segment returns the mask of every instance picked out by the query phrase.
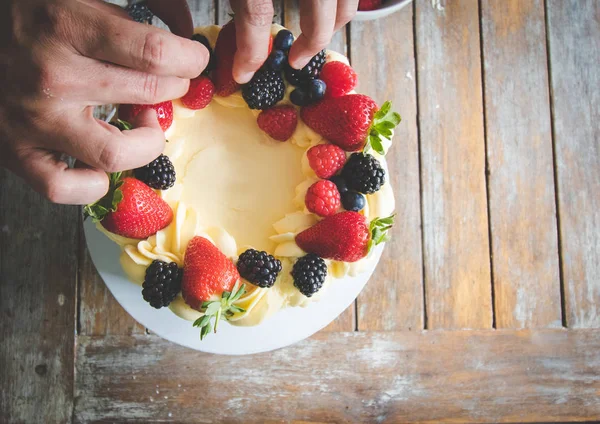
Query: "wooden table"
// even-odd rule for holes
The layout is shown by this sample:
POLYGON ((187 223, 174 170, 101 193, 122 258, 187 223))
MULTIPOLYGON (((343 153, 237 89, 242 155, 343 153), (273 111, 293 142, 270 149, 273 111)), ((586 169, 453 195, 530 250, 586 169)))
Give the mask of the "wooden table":
MULTIPOLYGON (((377 272, 354 305, 326 329, 310 339, 279 351, 247 357, 228 357, 200 353, 166 342, 139 325, 117 304, 96 273, 85 248, 79 208, 48 204, 6 171, 0 171, 0 387, 1 423, 111 422, 394 422, 441 420, 460 422, 585 420, 600 419, 600 0, 454 0, 420 0, 397 14, 376 22, 354 23, 335 36, 332 48, 347 53, 361 78, 359 89, 381 102, 390 98, 404 117, 389 157, 397 203, 397 226, 377 272)), ((196 25, 226 22, 228 7, 205 0, 191 1, 196 25)), ((277 20, 297 32, 300 23, 295 3, 287 0, 277 4, 277 20)))

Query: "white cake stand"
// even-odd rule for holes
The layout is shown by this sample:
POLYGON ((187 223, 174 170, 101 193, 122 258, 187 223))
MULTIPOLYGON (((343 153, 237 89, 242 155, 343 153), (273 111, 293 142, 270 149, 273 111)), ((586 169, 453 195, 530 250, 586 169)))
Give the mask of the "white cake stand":
POLYGON ((382 245, 376 247, 373 253, 376 257, 372 267, 359 276, 333 280, 319 300, 304 307, 287 308, 276 313, 273 317, 254 327, 237 327, 223 321, 219 325, 218 334, 209 334, 202 342, 199 337, 199 329, 192 326, 192 322, 181 319, 167 308, 154 309, 142 299, 140 286, 128 280, 119 263, 120 248, 103 234, 99 232, 91 221, 87 220, 84 224, 84 229, 88 247, 94 264, 109 289, 119 303, 134 319, 154 333, 167 340, 202 352, 233 355, 243 355, 269 351, 287 346, 309 337, 330 323, 350 305, 358 295, 372 274, 384 249, 382 245))

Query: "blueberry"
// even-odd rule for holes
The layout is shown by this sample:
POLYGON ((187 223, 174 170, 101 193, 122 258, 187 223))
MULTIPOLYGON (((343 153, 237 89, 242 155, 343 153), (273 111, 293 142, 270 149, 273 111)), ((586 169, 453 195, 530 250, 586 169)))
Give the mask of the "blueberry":
POLYGON ((319 79, 314 79, 309 81, 308 90, 309 97, 312 102, 320 101, 324 96, 326 91, 326 83, 319 79))
POLYGON ((267 65, 270 69, 278 71, 282 69, 286 61, 286 57, 285 53, 281 50, 273 50, 269 56, 267 60, 267 65))
POLYGON ((306 106, 311 103, 308 94, 301 88, 297 88, 291 92, 290 97, 290 101, 294 104, 298 106, 306 106))
POLYGON ((357 212, 361 210, 365 207, 366 201, 365 197, 361 194, 353 191, 347 191, 341 195, 341 201, 344 208, 349 211, 353 211, 357 212))
POLYGON ((284 51, 288 51, 291 47, 293 43, 294 37, 292 33, 288 30, 284 29, 279 31, 276 36, 274 40, 274 47, 284 51))
POLYGON ((332 176, 329 180, 335 184, 340 194, 342 194, 348 191, 348 188, 346 182, 343 177, 339 175, 334 175, 336 176, 332 176))

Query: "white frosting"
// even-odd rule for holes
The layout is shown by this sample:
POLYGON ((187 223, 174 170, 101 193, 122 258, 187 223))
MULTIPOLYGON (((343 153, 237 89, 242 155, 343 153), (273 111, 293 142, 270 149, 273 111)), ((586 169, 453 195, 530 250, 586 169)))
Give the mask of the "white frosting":
MULTIPOLYGON (((247 311, 232 317, 231 322, 237 325, 255 325, 284 307, 301 306, 318 299, 332 279, 362 273, 374 259, 370 256, 353 263, 327 261, 329 272, 323 288, 312 298, 304 297, 294 286, 290 272, 296 258, 305 254, 295 243, 295 235, 315 224, 321 218, 305 210, 304 201, 306 190, 318 179, 308 164, 305 152, 311 147, 325 141, 299 119, 297 128, 290 141, 282 143, 271 139, 259 129, 256 123, 257 111, 250 111, 239 92, 225 98, 216 96, 207 108, 197 111, 188 110, 178 101, 174 101, 174 123, 166 134, 169 141, 164 152, 172 159, 177 175, 177 185, 160 194, 175 211, 172 224, 144 241, 129 239, 106 232, 99 224, 98 228, 122 247, 121 263, 128 277, 139 285, 143 282, 146 267, 155 259, 175 262, 182 267, 185 250, 192 237, 200 235, 209 239, 228 257, 235 261, 238 255, 249 247, 267 251, 281 260, 283 268, 274 286, 268 289, 260 288, 246 282, 247 293, 236 303, 247 311)), ((367 196, 367 205, 362 212, 368 220, 393 214, 394 198, 390 184, 385 184, 377 193, 367 196)), ((192 321, 203 315, 188 306, 180 295, 170 304, 170 309, 180 317, 192 321)), ((218 25, 196 29, 196 33, 205 35, 213 47, 219 31, 218 25)), ((327 51, 327 59, 348 63, 347 59, 338 53, 327 51)), ((289 90, 281 104, 289 103, 289 90)), ((283 27, 274 24, 273 35, 283 27)), ((377 155, 378 160, 386 167, 385 158, 377 155)))

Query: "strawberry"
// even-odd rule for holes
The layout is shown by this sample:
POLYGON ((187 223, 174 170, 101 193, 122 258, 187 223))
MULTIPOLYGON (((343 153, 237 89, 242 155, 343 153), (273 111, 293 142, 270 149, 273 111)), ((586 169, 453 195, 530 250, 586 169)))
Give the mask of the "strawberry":
POLYGON ((352 91, 357 86, 358 76, 352 67, 342 62, 336 61, 325 63, 319 78, 325 82, 327 89, 325 94, 325 98, 340 97, 352 91))
POLYGON ((277 106, 262 111, 258 116, 257 121, 259 127, 272 138, 279 141, 286 141, 292 136, 296 128, 298 120, 296 107, 291 106, 277 106))
POLYGON ((358 9, 360 11, 367 11, 374 10, 378 8, 382 5, 383 0, 359 0, 358 9))
POLYGON ((340 194, 336 186, 333 182, 326 180, 320 180, 309 187, 305 197, 305 202, 307 209, 311 212, 323 217, 334 215, 340 207, 341 203, 340 194))
POLYGON ((168 204, 149 187, 141 181, 131 177, 121 178, 121 173, 112 173, 110 177, 110 187, 107 195, 95 203, 88 205, 83 209, 86 217, 91 216, 95 222, 102 222, 102 226, 109 232, 129 238, 140 239, 145 239, 169 225, 173 218, 173 213, 168 204))
POLYGON ((234 79, 232 74, 234 57, 237 50, 236 39, 236 28, 233 20, 224 25, 219 33, 216 43, 214 53, 216 60, 215 69, 213 73, 213 77, 216 91, 216 94, 222 97, 226 97, 232 94, 238 90, 240 86, 234 79))
POLYGON ((119 118, 130 122, 143 110, 153 108, 156 112, 158 120, 163 132, 167 130, 171 125, 173 121, 173 106, 172 101, 167 101, 152 105, 126 104, 119 105, 119 118))
POLYGON ((189 243, 186 250, 184 260, 184 274, 182 282, 182 294, 185 301, 188 305, 197 310, 201 310, 203 302, 212 301, 214 296, 220 296, 226 291, 231 291, 240 276, 234 263, 228 258, 210 241, 204 237, 196 236, 189 243))
POLYGON ((183 105, 190 109, 197 110, 205 108, 211 101, 214 94, 215 88, 209 77, 201 76, 191 80, 189 90, 181 99, 183 105))
POLYGON ((307 152, 307 157, 311 168, 319 178, 327 179, 334 175, 341 169, 342 169, 346 161, 346 153, 339 147, 332 144, 321 144, 311 147, 307 152))
POLYGON ((232 293, 240 276, 236 267, 214 244, 204 237, 196 236, 189 243, 186 250, 184 260, 184 271, 181 288, 184 301, 193 308, 205 314, 195 321, 193 326, 201 328, 200 336, 202 340, 213 328, 212 318, 214 317, 214 329, 216 333, 218 324, 221 318, 228 319, 237 312, 243 312, 245 310, 233 304, 246 292, 244 284, 232 293), (219 300, 211 300, 218 295, 219 300))
POLYGON ((386 102, 379 111, 377 105, 369 96, 358 94, 351 94, 340 97, 325 99, 317 103, 301 108, 301 116, 306 125, 325 138, 347 151, 354 151, 362 149, 368 140, 369 147, 381 154, 385 154, 381 138, 392 139, 392 129, 400 123, 400 115, 391 111, 391 102, 386 102))
POLYGON ((345 211, 325 218, 313 226, 296 235, 295 240, 298 246, 306 252, 315 254, 321 257, 346 262, 355 262, 366 256, 372 247, 389 239, 387 232, 393 224, 393 215, 386 218, 378 218, 368 224, 365 217, 357 212, 345 211))

